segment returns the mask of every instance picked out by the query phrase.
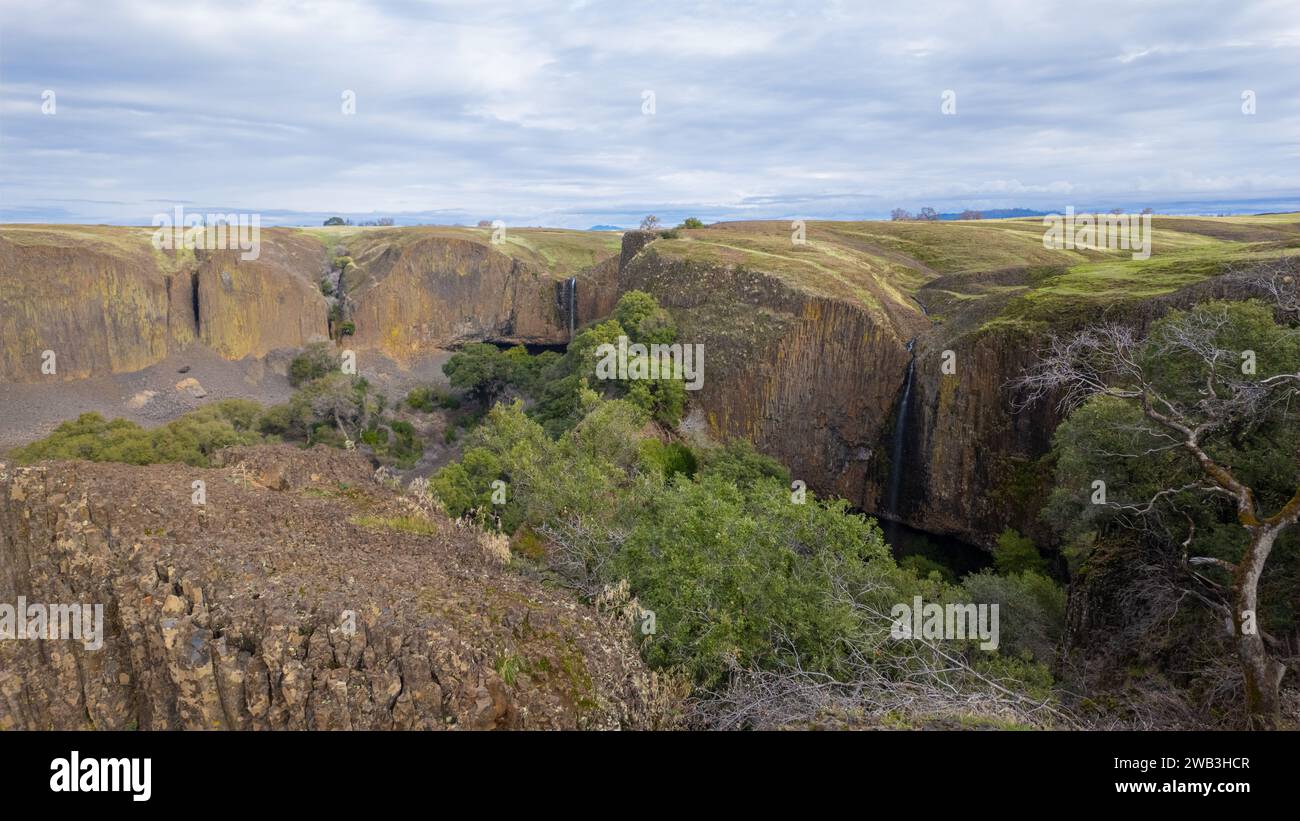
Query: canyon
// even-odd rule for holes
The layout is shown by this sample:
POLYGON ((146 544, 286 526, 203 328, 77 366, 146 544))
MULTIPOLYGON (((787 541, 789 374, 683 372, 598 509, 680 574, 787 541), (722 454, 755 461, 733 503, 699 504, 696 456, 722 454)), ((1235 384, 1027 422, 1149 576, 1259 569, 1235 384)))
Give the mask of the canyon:
POLYGON ((580 327, 608 316, 621 292, 649 291, 673 314, 683 343, 704 345, 706 379, 690 397, 688 422, 703 423, 716 438, 743 437, 790 467, 795 478, 886 520, 988 547, 1006 526, 1032 534, 1050 470, 1043 460, 1060 415, 1050 401, 1018 412, 1005 385, 1032 363, 1046 336, 1103 318, 1140 324, 1201 295, 1230 291, 1226 270, 1285 253, 1300 244, 1300 215, 1228 218, 1154 218, 1150 260, 1098 250, 1044 248, 1042 221, 1021 219, 950 222, 811 222, 797 239, 785 222, 728 223, 661 233, 511 229, 495 243, 491 230, 459 227, 263 229, 259 259, 242 260, 238 251, 156 252, 148 228, 16 225, 0 227, 0 381, 9 397, 39 385, 129 374, 201 351, 248 365, 330 337, 357 353, 362 374, 377 363, 400 370, 471 341, 562 347, 580 327), (57 353, 57 373, 41 372, 45 351, 57 353))

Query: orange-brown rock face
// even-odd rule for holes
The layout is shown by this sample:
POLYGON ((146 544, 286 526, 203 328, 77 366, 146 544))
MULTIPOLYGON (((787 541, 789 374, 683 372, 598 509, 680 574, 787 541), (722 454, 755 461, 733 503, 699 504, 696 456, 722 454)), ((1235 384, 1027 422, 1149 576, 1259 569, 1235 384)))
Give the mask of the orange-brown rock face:
POLYGON ((349 343, 361 349, 378 349, 399 361, 474 340, 511 344, 566 344, 572 328, 612 308, 615 239, 570 232, 519 231, 506 241, 495 245, 486 230, 450 229, 401 229, 363 233, 347 240, 346 249, 358 267, 348 288, 349 318, 355 323, 355 335, 349 343), (570 303, 567 281, 577 282, 570 303))
POLYGON ((567 342, 568 331, 559 314, 553 281, 541 272, 494 249, 490 244, 455 238, 431 237, 403 245, 376 244, 357 256, 357 262, 366 272, 367 280, 351 295, 356 333, 352 343, 361 348, 377 348, 399 361, 438 349, 486 339, 504 342, 555 344, 567 342))
POLYGON ((163 252, 153 249, 150 229, 67 226, 6 226, 0 233, 0 380, 27 382, 50 378, 74 379, 140 370, 200 340, 230 359, 262 355, 278 347, 296 347, 327 336, 326 305, 316 281, 325 261, 319 242, 279 228, 262 231, 259 259, 244 262, 236 251, 163 252), (54 374, 41 372, 44 351, 55 352, 54 374))
POLYGON ((137 370, 165 358, 169 350, 193 342, 194 330, 188 275, 168 266, 169 261, 153 250, 147 230, 79 228, 70 239, 68 228, 8 227, 0 231, 0 381, 26 382, 49 378, 66 379, 137 370), (53 373, 42 373, 45 351, 53 352, 53 373))
POLYGON ((925 326, 918 317, 897 311, 883 315, 851 302, 801 292, 760 271, 665 259, 650 248, 627 256, 618 280, 620 289, 649 291, 671 310, 679 326, 679 342, 704 344, 704 387, 689 398, 703 410, 712 432, 723 437, 743 436, 790 467, 793 475, 820 492, 836 494, 862 505, 864 489, 909 360, 906 342, 925 326))
POLYGON ((328 338, 327 304, 320 290, 319 279, 326 266, 325 250, 318 241, 298 233, 280 230, 263 230, 260 252, 256 260, 243 260, 239 251, 216 251, 202 254, 194 271, 199 334, 199 339, 227 359, 261 356, 277 348, 299 347, 307 343, 328 338))

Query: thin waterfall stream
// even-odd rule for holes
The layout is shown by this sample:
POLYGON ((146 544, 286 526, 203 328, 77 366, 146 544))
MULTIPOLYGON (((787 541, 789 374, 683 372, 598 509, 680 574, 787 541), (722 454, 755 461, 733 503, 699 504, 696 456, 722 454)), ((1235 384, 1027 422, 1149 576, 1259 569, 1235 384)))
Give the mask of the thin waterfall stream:
POLYGON ((898 500, 903 474, 903 462, 906 440, 906 428, 910 396, 912 390, 915 371, 915 355, 914 351, 915 337, 907 342, 906 346, 911 357, 907 368, 903 390, 896 414, 891 455, 889 484, 885 511, 896 518, 898 514, 898 500))

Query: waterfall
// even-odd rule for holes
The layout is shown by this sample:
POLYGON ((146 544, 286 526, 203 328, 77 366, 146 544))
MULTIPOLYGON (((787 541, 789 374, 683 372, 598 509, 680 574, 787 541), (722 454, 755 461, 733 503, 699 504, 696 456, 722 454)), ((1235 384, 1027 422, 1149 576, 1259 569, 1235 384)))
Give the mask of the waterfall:
POLYGON ((569 335, 571 341, 574 334, 576 323, 576 277, 571 277, 567 283, 568 311, 569 335))
POLYGON ((565 280, 555 282, 555 293, 556 307, 562 321, 568 325, 569 341, 572 341, 576 328, 577 317, 576 300, 576 291, 577 281, 576 277, 571 277, 565 280))
POLYGON ((914 347, 915 337, 905 345, 911 357, 906 372, 904 387, 896 414, 891 457, 889 483, 885 512, 897 517, 898 513, 898 498, 903 476, 903 461, 906 438, 906 426, 910 396, 914 379, 915 361, 914 347))

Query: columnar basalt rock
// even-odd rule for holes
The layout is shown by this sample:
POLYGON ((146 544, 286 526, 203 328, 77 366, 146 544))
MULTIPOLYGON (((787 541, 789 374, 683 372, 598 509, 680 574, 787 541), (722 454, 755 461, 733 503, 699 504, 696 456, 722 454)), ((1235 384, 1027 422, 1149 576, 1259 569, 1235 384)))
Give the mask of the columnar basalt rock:
POLYGON ((319 448, 309 452, 283 446, 235 451, 222 469, 198 470, 179 465, 132 466, 73 462, 18 468, 0 463, 0 603, 103 604, 103 647, 88 650, 79 640, 0 640, 0 729, 379 729, 608 728, 645 726, 649 677, 631 641, 631 628, 495 563, 479 546, 472 530, 438 518, 433 536, 351 522, 346 513, 354 508, 381 521, 404 511, 402 498, 369 479, 370 468, 359 455, 319 448), (193 480, 206 482, 206 505, 192 504, 193 480), (275 481, 265 480, 268 463, 282 469, 275 481))
POLYGON ((862 504, 864 488, 876 489, 869 476, 910 357, 905 343, 926 326, 916 313, 880 314, 852 302, 805 293, 757 270, 680 261, 658 255, 652 245, 639 252, 625 253, 618 281, 620 291, 643 290, 655 295, 676 317, 680 341, 704 344, 704 389, 693 395, 714 434, 724 438, 742 436, 791 467, 794 476, 816 489, 862 504))
POLYGON ((230 359, 263 355, 276 348, 296 347, 327 336, 326 306, 315 278, 325 259, 320 245, 308 237, 278 229, 263 230, 258 260, 241 260, 239 251, 155 251, 149 229, 121 228, 6 226, 0 233, 0 379, 17 382, 94 377, 140 370, 200 341, 230 359), (55 353, 53 374, 40 370, 45 350, 55 353))

